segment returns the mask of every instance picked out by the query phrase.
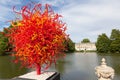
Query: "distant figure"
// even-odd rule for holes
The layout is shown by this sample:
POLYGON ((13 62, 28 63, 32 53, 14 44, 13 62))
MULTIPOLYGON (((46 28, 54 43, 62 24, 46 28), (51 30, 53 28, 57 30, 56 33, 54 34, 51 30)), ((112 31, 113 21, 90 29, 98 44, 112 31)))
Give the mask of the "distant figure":
POLYGON ((86 49, 85 47, 84 54, 86 54, 86 49))

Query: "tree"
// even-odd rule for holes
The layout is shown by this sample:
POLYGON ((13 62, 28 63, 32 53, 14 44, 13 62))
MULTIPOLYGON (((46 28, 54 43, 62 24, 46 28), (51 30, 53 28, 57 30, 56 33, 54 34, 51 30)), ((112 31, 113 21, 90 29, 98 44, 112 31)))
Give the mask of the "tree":
POLYGON ((9 49, 13 46, 10 44, 9 45, 8 37, 6 36, 8 33, 8 29, 12 27, 10 25, 8 28, 4 28, 3 31, 0 32, 0 55, 6 55, 7 52, 11 50, 9 49))
POLYGON ((117 29, 112 29, 112 30, 110 38, 111 40, 115 40, 115 39, 120 37, 120 31, 117 29))
POLYGON ((102 53, 106 52, 105 53, 109 51, 110 47, 109 49, 110 45, 111 40, 110 42, 110 40, 104 32, 103 34, 98 36, 96 44, 97 51, 102 53))
POLYGON ((111 39, 110 51, 114 53, 117 52, 119 52, 120 54, 120 31, 116 29, 113 29, 111 33, 110 39, 111 39))
POLYGON ((65 39, 67 39, 67 36, 65 32, 66 31, 66 27, 65 23, 63 23, 59 18, 62 16, 53 12, 52 8, 48 5, 46 4, 44 9, 41 4, 35 4, 32 8, 29 4, 29 6, 23 6, 20 12, 17 12, 22 18, 18 20, 16 20, 11 23, 13 27, 9 30, 9 38, 11 43, 15 46, 14 49, 16 53, 16 54, 12 55, 16 57, 15 63, 16 62, 20 61, 21 62, 23 66, 32 67, 36 67, 37 74, 40 74, 41 72, 41 68, 44 64, 45 68, 44 66, 45 69, 49 67, 53 62, 55 63, 57 59, 58 58, 64 55, 63 52, 65 50, 65 46, 63 44, 65 39), (16 24, 13 23, 17 22, 16 23, 16 24))
POLYGON ((112 41, 110 47, 110 51, 113 53, 117 53, 115 52, 120 53, 120 38, 118 38, 112 41))
POLYGON ((82 40, 81 43, 90 43, 90 40, 87 38, 86 38, 82 40))
POLYGON ((8 38, 4 36, 3 32, 0 32, 0 55, 5 55, 5 53, 8 48, 8 38))
POLYGON ((65 40, 66 51, 67 50, 66 52, 74 52, 75 50, 75 44, 69 37, 67 40, 65 40))

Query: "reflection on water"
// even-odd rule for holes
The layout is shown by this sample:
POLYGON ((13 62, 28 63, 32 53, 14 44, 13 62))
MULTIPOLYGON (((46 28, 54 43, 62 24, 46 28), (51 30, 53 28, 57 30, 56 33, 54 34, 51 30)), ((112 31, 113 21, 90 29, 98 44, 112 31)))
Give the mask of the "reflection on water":
MULTIPOLYGON (((120 80, 120 54, 97 54, 93 52, 94 53, 89 53, 83 54, 85 53, 74 52, 76 53, 67 54, 65 58, 59 59, 56 66, 52 65, 49 69, 49 71, 57 71, 61 73, 61 80, 97 80, 97 78, 95 74, 95 67, 100 65, 102 57, 103 59, 103 56, 106 60, 108 66, 110 66, 115 69, 115 75, 114 80, 120 80)), ((19 69, 19 64, 17 65, 10 61, 13 59, 11 56, 0 56, 0 78, 12 78, 16 76, 21 75, 28 72, 30 70, 26 69, 19 69)))
POLYGON ((9 78, 7 79, 11 78, 16 77, 20 75, 28 72, 28 70, 24 68, 25 69, 22 68, 21 70, 20 65, 21 64, 15 64, 12 62, 13 58, 14 57, 8 56, 0 56, 0 79, 9 78))
POLYGON ((54 70, 59 72, 61 73, 61 80, 97 80, 97 76, 95 74, 95 67, 100 65, 101 63, 101 59, 104 57, 106 60, 108 66, 110 66, 115 69, 115 75, 114 80, 119 80, 120 78, 120 54, 105 54, 107 55, 103 54, 97 54, 93 52, 94 53, 85 53, 87 54, 77 52, 75 53, 65 55, 67 56, 63 59, 59 60, 55 68, 53 65, 50 69, 50 70, 54 70), (55 69, 56 67, 56 70, 55 69))

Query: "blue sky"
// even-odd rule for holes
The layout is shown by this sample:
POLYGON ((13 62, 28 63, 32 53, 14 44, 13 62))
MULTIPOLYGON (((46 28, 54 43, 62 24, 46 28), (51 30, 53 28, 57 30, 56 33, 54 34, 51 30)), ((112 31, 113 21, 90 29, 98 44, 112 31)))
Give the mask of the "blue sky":
POLYGON ((62 15, 63 16, 62 20, 67 24, 67 31, 66 31, 70 36, 70 37, 73 41, 77 43, 84 39, 85 38, 89 38, 90 40, 90 41, 94 42, 96 41, 99 34, 106 33, 109 37, 111 33, 112 28, 113 29, 120 29, 120 0, 0 0, 0 30, 2 30, 4 26, 5 27, 9 26, 10 23, 8 22, 6 22, 15 18, 15 14, 12 10, 13 6, 17 6, 17 9, 21 9, 19 8, 23 5, 25 5, 31 1, 38 3, 46 4, 46 3, 50 4, 55 12, 62 15))

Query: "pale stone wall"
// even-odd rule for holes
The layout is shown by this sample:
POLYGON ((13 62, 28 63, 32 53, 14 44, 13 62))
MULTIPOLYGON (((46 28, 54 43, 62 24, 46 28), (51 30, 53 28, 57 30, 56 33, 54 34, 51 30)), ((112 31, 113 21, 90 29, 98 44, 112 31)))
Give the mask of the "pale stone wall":
POLYGON ((95 50, 96 52, 96 48, 95 43, 76 43, 75 46, 76 51, 87 50, 91 51, 89 50, 95 50))

